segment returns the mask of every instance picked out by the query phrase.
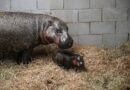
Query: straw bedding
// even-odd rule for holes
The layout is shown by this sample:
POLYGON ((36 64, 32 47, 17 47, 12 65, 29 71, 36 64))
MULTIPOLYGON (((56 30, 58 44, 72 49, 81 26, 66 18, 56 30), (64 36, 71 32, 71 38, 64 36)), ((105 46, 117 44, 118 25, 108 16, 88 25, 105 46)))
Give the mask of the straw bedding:
POLYGON ((85 66, 87 68, 87 72, 76 72, 76 71, 72 69, 68 70, 68 71, 61 68, 54 63, 51 58, 53 54, 57 49, 57 47, 53 45, 45 46, 47 47, 41 46, 40 46, 34 50, 33 57, 33 61, 28 65, 17 65, 13 60, 9 59, 4 60, 4 62, 0 62, 0 90, 125 90, 130 89, 130 44, 128 43, 129 44, 125 44, 118 48, 114 49, 96 48, 98 47, 92 46, 88 46, 74 45, 70 50, 77 52, 84 56, 85 66))

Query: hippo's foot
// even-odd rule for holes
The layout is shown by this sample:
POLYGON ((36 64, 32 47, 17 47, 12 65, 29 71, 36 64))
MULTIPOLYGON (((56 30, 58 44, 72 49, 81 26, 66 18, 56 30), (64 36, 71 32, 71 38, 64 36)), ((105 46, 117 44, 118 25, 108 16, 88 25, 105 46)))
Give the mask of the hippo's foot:
POLYGON ((25 50, 21 52, 18 54, 17 64, 23 63, 24 64, 29 64, 30 61, 31 63, 31 52, 29 50, 25 50))

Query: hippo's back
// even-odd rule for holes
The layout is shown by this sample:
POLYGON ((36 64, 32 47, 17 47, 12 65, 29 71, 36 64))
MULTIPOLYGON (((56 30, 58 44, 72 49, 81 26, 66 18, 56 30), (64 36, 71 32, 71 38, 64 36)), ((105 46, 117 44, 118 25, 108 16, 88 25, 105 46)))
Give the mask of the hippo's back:
POLYGON ((0 12, 0 51, 17 51, 28 48, 34 43, 36 42, 37 34, 37 30, 36 19, 34 15, 32 14, 25 13, 21 13, 5 12, 0 12))

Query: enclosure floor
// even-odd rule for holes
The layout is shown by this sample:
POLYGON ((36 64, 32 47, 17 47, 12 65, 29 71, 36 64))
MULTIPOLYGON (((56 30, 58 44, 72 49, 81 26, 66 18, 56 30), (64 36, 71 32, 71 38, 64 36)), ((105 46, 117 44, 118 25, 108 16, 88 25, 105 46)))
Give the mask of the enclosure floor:
POLYGON ((17 65, 16 63, 9 59, 8 60, 4 60, 4 62, 0 62, 0 90, 127 90, 130 86, 127 85, 130 85, 130 46, 126 44, 116 49, 109 49, 99 48, 92 46, 86 46, 74 45, 74 47, 69 49, 79 53, 84 56, 85 66, 87 68, 87 72, 77 72, 74 70, 65 70, 54 64, 51 57, 52 57, 52 53, 58 49, 56 47, 51 45, 46 47, 42 47, 42 46, 39 47, 34 50, 33 58, 32 62, 28 65, 17 65))

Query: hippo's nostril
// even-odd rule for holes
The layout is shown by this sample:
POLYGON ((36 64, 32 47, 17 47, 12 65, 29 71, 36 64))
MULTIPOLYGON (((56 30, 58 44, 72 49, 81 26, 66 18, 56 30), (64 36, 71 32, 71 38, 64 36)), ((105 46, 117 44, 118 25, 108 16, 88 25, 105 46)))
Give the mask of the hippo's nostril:
POLYGON ((69 47, 71 47, 73 45, 73 41, 72 39, 69 43, 69 47))
POLYGON ((74 41, 72 39, 72 45, 74 41))
POLYGON ((72 45, 70 41, 68 44, 68 46, 71 46, 72 45))

